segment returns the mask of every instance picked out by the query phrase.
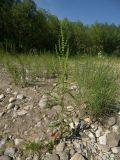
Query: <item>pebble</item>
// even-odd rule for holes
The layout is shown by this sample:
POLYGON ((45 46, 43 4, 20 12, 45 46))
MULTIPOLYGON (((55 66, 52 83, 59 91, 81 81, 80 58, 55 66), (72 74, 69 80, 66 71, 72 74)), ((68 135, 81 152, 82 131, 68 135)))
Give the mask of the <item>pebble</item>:
POLYGON ((16 146, 20 145, 24 143, 24 139, 20 139, 16 138, 14 141, 14 142, 16 146))
POLYGON ((69 160, 69 153, 67 152, 62 152, 58 155, 60 156, 60 160, 69 160))
POLYGON ((41 109, 46 108, 48 99, 47 96, 44 95, 40 101, 39 104, 38 104, 41 109))
POLYGON ((25 97, 23 94, 18 94, 17 97, 18 100, 22 100, 26 98, 25 97))
POLYGON ((26 110, 20 110, 22 111, 18 111, 17 114, 18 116, 22 116, 28 113, 26 110))
POLYGON ((4 94, 1 94, 0 97, 0 101, 3 100, 4 96, 5 98, 4 94))
POLYGON ((102 128, 102 127, 98 127, 98 129, 95 133, 95 134, 98 139, 101 135, 103 131, 102 128))
POLYGON ((15 102, 16 100, 16 98, 12 97, 9 99, 9 103, 15 102))
POLYGON ((0 160, 11 160, 13 159, 8 156, 2 155, 4 156, 0 156, 0 160))
POLYGON ((59 156, 56 154, 50 154, 46 156, 44 160, 60 160, 59 156))
POLYGON ((107 137, 107 144, 110 145, 108 146, 112 148, 117 146, 118 145, 120 140, 120 136, 113 132, 112 132, 108 134, 107 137))
POLYGON ((112 153, 116 154, 120 152, 120 147, 113 147, 112 149, 111 147, 112 153))
POLYGON ((0 142, 0 149, 4 146, 7 141, 7 138, 3 138, 0 142))
POLYGON ((13 147, 9 148, 6 148, 5 153, 4 151, 4 155, 11 157, 14 157, 16 150, 16 148, 11 148, 13 147))
POLYGON ((62 143, 59 143, 56 147, 56 151, 59 152, 63 152, 65 148, 65 144, 66 145, 63 141, 62 143))
POLYGON ((81 154, 77 153, 69 160, 85 160, 85 159, 81 154))
POLYGON ((15 104, 11 102, 11 103, 8 104, 7 108, 8 110, 14 108, 15 104))
POLYGON ((106 138, 106 134, 104 134, 104 135, 99 137, 99 143, 103 145, 106 145, 107 141, 106 138))

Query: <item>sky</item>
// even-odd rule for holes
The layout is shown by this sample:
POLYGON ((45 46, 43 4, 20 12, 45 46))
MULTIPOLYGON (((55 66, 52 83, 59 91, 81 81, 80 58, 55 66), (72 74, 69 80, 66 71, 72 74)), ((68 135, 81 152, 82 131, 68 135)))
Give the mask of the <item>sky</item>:
POLYGON ((92 24, 97 21, 103 23, 108 22, 109 24, 114 23, 117 25, 120 24, 120 0, 34 0, 36 3, 38 7, 43 8, 48 11, 52 14, 56 15, 59 19, 62 19, 66 17, 70 20, 72 21, 76 21, 79 20, 85 24, 92 24))

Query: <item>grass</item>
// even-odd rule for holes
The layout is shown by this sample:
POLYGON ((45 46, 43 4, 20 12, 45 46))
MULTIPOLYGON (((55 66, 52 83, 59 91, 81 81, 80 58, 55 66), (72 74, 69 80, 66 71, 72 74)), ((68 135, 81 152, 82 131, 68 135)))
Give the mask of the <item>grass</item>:
POLYGON ((79 100, 86 104, 87 107, 85 109, 87 114, 93 117, 101 117, 105 115, 105 114, 108 115, 114 111, 115 109, 113 104, 115 104, 117 97, 119 85, 118 82, 118 74, 116 68, 109 64, 110 63, 105 62, 97 61, 99 62, 92 61, 88 61, 83 64, 78 66, 77 78, 77 82, 79 86, 79 100))
POLYGON ((119 79, 118 74, 120 70, 120 59, 113 57, 102 57, 102 58, 87 56, 68 57, 64 59, 60 60, 55 54, 48 53, 34 54, 36 55, 30 54, 8 54, 1 51, 0 54, 0 64, 4 64, 7 68, 12 77, 15 84, 23 86, 39 84, 41 78, 58 78, 59 82, 57 82, 62 84, 58 86, 58 91, 61 92, 61 104, 64 103, 64 94, 68 85, 72 82, 77 82, 79 89, 79 94, 75 95, 78 99, 80 103, 86 103, 87 107, 85 111, 91 116, 103 116, 103 114, 110 112, 114 109, 112 105, 116 100, 118 96, 119 83, 119 79), (68 74, 67 84, 65 83, 66 79, 66 74, 68 74), (64 63, 61 65, 60 67, 60 63, 64 63))

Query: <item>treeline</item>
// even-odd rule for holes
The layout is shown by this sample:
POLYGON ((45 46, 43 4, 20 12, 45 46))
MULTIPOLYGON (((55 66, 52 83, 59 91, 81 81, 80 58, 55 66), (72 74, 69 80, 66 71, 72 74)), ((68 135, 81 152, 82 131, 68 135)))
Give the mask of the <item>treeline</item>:
POLYGON ((60 29, 60 25, 62 22, 62 25, 65 37, 68 41, 70 48, 70 52, 73 54, 81 53, 82 54, 96 54, 101 51, 102 52, 109 55, 113 54, 119 56, 120 56, 120 25, 118 26, 111 24, 104 23, 106 24, 98 23, 89 26, 82 23, 80 21, 76 22, 71 22, 66 18, 61 21, 57 17, 42 9, 37 8, 36 3, 32 0, 0 0, 0 48, 4 49, 8 51, 12 51, 14 50, 18 52, 41 51, 45 50, 48 51, 54 51, 56 42, 57 44, 60 29))

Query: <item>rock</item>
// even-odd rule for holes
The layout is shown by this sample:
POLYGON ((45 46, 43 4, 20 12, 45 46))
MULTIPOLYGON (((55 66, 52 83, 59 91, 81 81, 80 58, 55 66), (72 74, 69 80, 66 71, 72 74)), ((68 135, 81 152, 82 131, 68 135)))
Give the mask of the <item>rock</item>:
POLYGON ((23 94, 18 94, 17 97, 18 100, 22 100, 26 98, 25 97, 23 94))
POLYGON ((34 155, 33 160, 39 160, 39 156, 38 155, 34 155))
POLYGON ((16 106, 15 104, 14 111, 16 111, 20 108, 17 104, 16 106))
POLYGON ((25 159, 26 160, 33 160, 32 156, 30 156, 25 159))
POLYGON ((0 156, 0 160, 13 160, 8 156, 2 155, 4 156, 0 156))
POLYGON ((80 143, 75 141, 72 143, 74 144, 74 148, 77 149, 82 149, 80 147, 80 143))
POLYGON ((72 111, 74 110, 74 107, 72 106, 67 106, 67 110, 71 112, 72 111))
POLYGON ((108 118, 105 122, 105 126, 109 128, 110 127, 116 124, 116 118, 115 117, 112 117, 108 118))
POLYGON ((38 105, 39 105, 41 109, 46 108, 48 100, 47 96, 43 96, 38 105))
POLYGON ((16 98, 12 97, 9 99, 9 103, 15 102, 16 100, 16 98))
POLYGON ((111 147, 112 153, 116 154, 120 152, 120 147, 113 147, 112 149, 111 147))
POLYGON ((1 117, 6 113, 4 111, 0 113, 0 117, 1 117))
POLYGON ((46 156, 44 160, 60 160, 59 156, 56 154, 50 154, 46 156))
POLYGON ((77 88, 77 86, 73 84, 73 86, 72 84, 69 88, 72 92, 72 90, 76 90, 77 88))
POLYGON ((16 148, 11 148, 13 147, 9 148, 6 148, 5 153, 4 151, 4 155, 11 157, 14 157, 16 150, 16 148))
POLYGON ((106 145, 106 140, 107 142, 106 138, 106 134, 102 135, 104 136, 99 137, 99 143, 103 145, 106 145))
POLYGON ((72 121, 69 125, 71 129, 73 129, 78 126, 79 122, 78 123, 77 121, 73 123, 72 121))
POLYGON ((62 143, 59 143, 56 147, 56 151, 59 152, 63 152, 65 148, 65 144, 66 145, 63 141, 62 143))
POLYGON ((7 107, 8 110, 14 108, 15 104, 13 103, 9 103, 7 107))
POLYGON ((98 139, 101 135, 103 131, 102 128, 102 127, 99 126, 97 132, 96 130, 95 134, 98 139))
POLYGON ((69 160, 85 160, 85 159, 81 154, 77 153, 69 160))
POLYGON ((18 116, 22 116, 28 113, 26 110, 20 110, 22 111, 18 111, 17 114, 18 116))
POLYGON ((119 133, 118 129, 119 131, 119 126, 118 125, 114 125, 113 127, 112 125, 112 131, 116 133, 116 134, 120 134, 119 133))
POLYGON ((0 101, 2 101, 5 96, 3 95, 5 94, 0 94, 0 101))
POLYGON ((9 95, 10 94, 12 90, 11 88, 7 88, 6 91, 9 95))
POLYGON ((90 139, 95 139, 95 137, 93 133, 91 132, 90 131, 88 135, 90 139))
POLYGON ((118 145, 120 141, 120 135, 116 135, 118 134, 111 132, 113 133, 109 133, 107 136, 107 145, 108 143, 109 147, 113 147, 111 148, 118 146, 118 145))
POLYGON ((84 121, 88 123, 91 123, 91 119, 89 118, 85 118, 84 121))
POLYGON ((0 142, 0 149, 4 146, 7 140, 7 138, 3 138, 0 142))
POLYGON ((110 148, 108 145, 106 145, 98 144, 98 149, 102 151, 103 152, 109 152, 110 148))
POLYGON ((69 160, 69 153, 67 152, 62 152, 58 155, 60 156, 60 160, 69 160))
POLYGON ((20 145, 24 143, 24 139, 17 139, 17 137, 14 141, 14 142, 16 146, 20 145))

